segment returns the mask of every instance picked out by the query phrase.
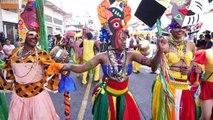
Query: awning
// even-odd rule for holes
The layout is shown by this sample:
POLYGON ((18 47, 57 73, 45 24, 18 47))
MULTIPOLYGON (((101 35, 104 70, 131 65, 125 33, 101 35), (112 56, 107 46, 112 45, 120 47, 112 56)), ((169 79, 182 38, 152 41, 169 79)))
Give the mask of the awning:
POLYGON ((72 31, 80 31, 82 30, 73 26, 71 26, 67 28, 66 27, 65 32, 72 31))

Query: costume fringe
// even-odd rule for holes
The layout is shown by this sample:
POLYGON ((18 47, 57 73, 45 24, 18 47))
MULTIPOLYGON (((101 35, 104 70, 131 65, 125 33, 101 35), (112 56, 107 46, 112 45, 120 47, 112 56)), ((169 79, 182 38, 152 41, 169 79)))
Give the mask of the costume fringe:
POLYGON ((152 119, 155 120, 171 120, 175 119, 175 114, 174 109, 176 109, 175 106, 175 97, 176 99, 175 92, 175 88, 171 85, 170 81, 174 81, 174 80, 169 73, 168 65, 166 64, 165 60, 165 56, 164 56, 159 65, 160 74, 158 75, 156 80, 154 84, 153 92, 152 109, 152 119))

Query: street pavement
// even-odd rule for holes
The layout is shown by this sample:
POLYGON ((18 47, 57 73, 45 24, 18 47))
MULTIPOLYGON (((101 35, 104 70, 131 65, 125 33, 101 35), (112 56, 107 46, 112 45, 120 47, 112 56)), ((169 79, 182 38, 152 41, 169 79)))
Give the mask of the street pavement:
MULTIPOLYGON (((129 88, 133 95, 136 101, 140 111, 142 119, 145 120, 150 120, 151 118, 151 101, 152 95, 151 91, 152 87, 152 84, 156 76, 156 75, 151 73, 151 69, 145 66, 141 66, 140 73, 136 74, 132 73, 130 77, 129 86, 129 88)), ((91 77, 87 85, 82 85, 81 82, 81 76, 77 77, 75 73, 71 73, 71 76, 74 80, 77 86, 77 91, 74 91, 70 92, 71 100, 71 119, 74 120, 92 120, 92 110, 91 93, 94 87, 97 82, 92 81, 91 77)), ((64 112, 63 93, 50 93, 53 103, 55 107, 56 111, 60 117, 61 120, 64 120, 65 118, 64 112)), ((9 105, 11 94, 7 94, 8 103, 9 105)))

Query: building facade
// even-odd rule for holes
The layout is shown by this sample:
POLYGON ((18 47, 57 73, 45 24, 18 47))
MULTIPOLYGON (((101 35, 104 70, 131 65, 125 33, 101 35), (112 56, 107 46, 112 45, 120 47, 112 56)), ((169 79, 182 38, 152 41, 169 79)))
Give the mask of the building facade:
MULTIPOLYGON (((18 16, 19 10, 21 7, 21 0, 0 0, 0 32, 4 32, 5 33, 5 37, 12 41, 13 42, 18 36, 18 16)), ((51 4, 50 0, 44 0, 44 11, 46 23, 47 36, 49 34, 55 34, 57 30, 57 34, 58 33, 60 32, 62 35, 64 31, 64 27, 63 16, 67 14, 63 10, 52 3, 51 4)))

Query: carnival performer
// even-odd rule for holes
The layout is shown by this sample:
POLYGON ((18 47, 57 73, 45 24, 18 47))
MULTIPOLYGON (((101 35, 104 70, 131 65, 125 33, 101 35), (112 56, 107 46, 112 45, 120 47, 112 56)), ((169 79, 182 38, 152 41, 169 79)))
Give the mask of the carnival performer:
POLYGON ((139 120, 141 119, 139 111, 135 101, 131 93, 128 88, 129 76, 132 72, 133 67, 132 62, 134 61, 148 66, 152 66, 153 71, 157 70, 157 65, 160 61, 167 43, 165 40, 160 40, 158 46, 158 51, 155 57, 151 60, 137 52, 126 51, 126 40, 129 35, 125 24, 130 20, 131 16, 131 10, 126 1, 119 1, 117 0, 111 3, 107 0, 103 0, 98 7, 98 15, 100 21, 102 25, 104 25, 100 31, 100 40, 107 45, 107 51, 99 53, 90 60, 82 65, 71 65, 63 66, 61 70, 63 71, 70 70, 78 73, 87 71, 95 67, 100 64, 102 68, 103 76, 99 83, 95 87, 92 93, 92 99, 93 109, 92 111, 94 120, 116 120, 116 119, 120 120, 124 119, 131 120, 139 120))
POLYGON ((3 76, 3 84, 0 84, 0 88, 4 91, 11 91, 12 93, 9 110, 8 120, 59 120, 59 117, 56 112, 52 102, 49 94, 47 90, 57 93, 59 81, 59 71, 62 66, 62 64, 55 62, 52 58, 52 56, 45 51, 40 49, 36 47, 38 42, 42 49, 48 50, 45 27, 45 22, 43 10, 43 1, 37 0, 30 0, 28 1, 22 1, 22 6, 20 11, 18 24, 19 26, 19 36, 22 42, 23 42, 23 46, 19 48, 15 48, 5 62, 5 65, 1 76, 3 76))
MULTIPOLYGON (((154 84, 153 94, 152 107, 152 119, 155 120, 195 120, 195 104, 194 99, 189 89, 190 89, 190 85, 188 81, 187 80, 187 73, 191 70, 193 57, 195 52, 195 46, 193 42, 191 42, 184 40, 184 37, 186 33, 187 29, 187 27, 182 27, 173 19, 171 25, 170 23, 171 30, 171 34, 169 38, 168 39, 168 46, 165 51, 165 61, 168 66, 168 70, 170 74, 170 76, 167 74, 166 78, 170 79, 167 84, 162 84, 162 79, 161 74, 159 74, 154 84), (167 90, 171 92, 172 95, 173 93, 173 97, 167 97, 170 95, 167 91, 167 90), (164 86, 165 89, 163 89, 164 86)), ((164 69, 166 69, 166 66, 162 65, 160 66, 164 69)), ((161 37, 161 39, 166 39, 163 37, 161 37)))
POLYGON ((36 45, 39 39, 39 35, 34 31, 27 31, 25 42, 23 47, 14 49, 12 53, 9 57, 5 63, 5 66, 3 75, 4 77, 3 84, 0 84, 0 89, 7 90, 12 92, 12 94, 9 111, 9 116, 8 120, 59 120, 59 117, 56 112, 52 102, 49 94, 47 90, 54 92, 57 92, 59 80, 59 70, 63 65, 55 62, 52 58, 47 52, 40 49, 36 48, 36 45))
POLYGON ((118 42, 118 47, 114 50, 109 49, 105 52, 100 53, 87 62, 82 65, 71 65, 63 66, 62 70, 70 70, 77 73, 87 71, 95 67, 100 63, 104 74, 101 81, 97 85, 92 92, 93 110, 92 112, 95 120, 106 119, 112 119, 110 120, 118 119, 139 120, 141 119, 139 111, 135 101, 131 93, 128 88, 129 76, 132 72, 132 62, 135 61, 141 64, 147 65, 148 66, 152 66, 152 69, 155 70, 157 69, 157 64, 159 63, 166 45, 166 41, 160 39, 158 46, 158 51, 155 57, 151 60, 145 57, 139 53, 128 51, 125 50, 126 46, 127 33, 124 29, 117 34, 119 35, 118 42))
POLYGON ((205 70, 204 79, 205 80, 201 81, 201 92, 199 98, 200 96, 201 104, 201 116, 200 120, 208 120, 212 119, 211 117, 212 113, 213 103, 213 93, 212 95, 213 89, 213 56, 213 45, 210 49, 202 50, 197 51, 195 55, 195 62, 199 63, 200 64, 204 65, 205 70))
MULTIPOLYGON (((86 38, 88 39, 83 40, 82 44, 79 46, 83 47, 83 63, 89 62, 88 61, 95 56, 95 54, 94 50, 97 49, 99 52, 99 47, 95 41, 94 42, 93 36, 91 32, 87 32, 86 34, 86 38)), ((98 66, 94 68, 94 81, 98 81, 99 79, 100 70, 100 66, 98 64, 98 66)), ((88 71, 84 72, 83 73, 82 80, 82 84, 85 85, 87 84, 87 81, 88 71)))

